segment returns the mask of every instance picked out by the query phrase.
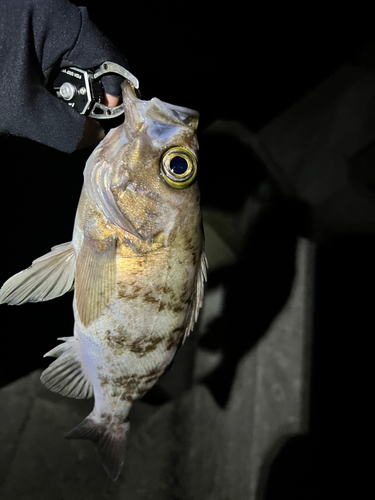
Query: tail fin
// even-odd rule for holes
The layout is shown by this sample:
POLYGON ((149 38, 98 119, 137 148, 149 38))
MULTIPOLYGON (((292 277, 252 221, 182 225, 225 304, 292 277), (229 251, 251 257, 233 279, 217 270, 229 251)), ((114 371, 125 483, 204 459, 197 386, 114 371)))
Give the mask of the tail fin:
POLYGON ((129 421, 117 426, 113 423, 109 426, 99 420, 91 414, 64 436, 69 439, 86 439, 94 442, 99 454, 103 465, 109 477, 115 482, 119 476, 124 462, 124 456, 126 440, 126 436, 129 429, 129 421))

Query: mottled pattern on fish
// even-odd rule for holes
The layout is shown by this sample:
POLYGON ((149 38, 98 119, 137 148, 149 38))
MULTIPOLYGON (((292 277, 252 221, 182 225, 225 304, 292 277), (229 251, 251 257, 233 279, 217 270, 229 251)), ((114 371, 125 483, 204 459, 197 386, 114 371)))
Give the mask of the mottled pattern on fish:
POLYGON ((57 358, 42 375, 42 382, 52 390, 68 396, 80 398, 94 396, 95 404, 92 412, 85 420, 69 433, 67 437, 89 439, 95 442, 109 476, 115 480, 121 471, 126 437, 129 426, 128 415, 134 401, 144 395, 158 380, 193 327, 202 303, 206 263, 204 254, 198 186, 195 181, 197 145, 195 133, 199 117, 194 111, 164 103, 157 99, 142 101, 136 97, 129 83, 123 85, 123 99, 126 115, 124 124, 110 132, 89 158, 85 170, 85 180, 77 212, 72 242, 54 247, 50 253, 36 260, 30 268, 10 278, 0 291, 0 301, 12 304, 52 299, 71 289, 75 278, 74 312, 75 318, 74 336, 61 339, 65 342, 46 354, 57 358))

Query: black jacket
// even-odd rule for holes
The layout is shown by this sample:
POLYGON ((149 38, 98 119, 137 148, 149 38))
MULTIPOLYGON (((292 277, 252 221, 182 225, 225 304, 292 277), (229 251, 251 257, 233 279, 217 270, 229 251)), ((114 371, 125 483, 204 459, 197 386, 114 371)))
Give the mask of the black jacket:
MULTIPOLYGON (((45 87, 50 72, 55 67, 72 64, 84 68, 95 68, 107 59, 125 66, 127 62, 125 58, 97 28, 90 21, 85 7, 77 7, 65 0, 0 0, 0 133, 26 137, 65 152, 71 152, 75 150, 82 136, 85 118, 52 95, 45 87)), ((117 78, 107 77, 104 82, 105 91, 113 95, 120 95, 120 89, 117 78)))

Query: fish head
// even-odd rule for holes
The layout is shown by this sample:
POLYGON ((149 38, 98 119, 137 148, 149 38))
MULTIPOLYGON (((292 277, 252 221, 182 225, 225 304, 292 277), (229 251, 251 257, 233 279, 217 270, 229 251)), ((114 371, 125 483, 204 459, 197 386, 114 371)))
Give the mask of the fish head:
POLYGON ((125 115, 124 124, 110 131, 88 160, 85 170, 85 186, 88 195, 97 205, 108 223, 143 241, 151 241, 161 232, 167 239, 175 226, 183 224, 186 217, 199 210, 199 192, 196 180, 198 165, 198 144, 196 133, 199 117, 198 111, 166 103, 156 98, 146 101, 140 99, 131 84, 125 80, 123 87, 123 100, 125 115))

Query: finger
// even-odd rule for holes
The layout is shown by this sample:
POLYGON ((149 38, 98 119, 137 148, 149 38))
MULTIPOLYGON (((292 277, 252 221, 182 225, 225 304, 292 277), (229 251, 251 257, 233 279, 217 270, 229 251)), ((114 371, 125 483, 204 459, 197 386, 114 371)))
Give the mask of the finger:
POLYGON ((82 149, 88 147, 92 148, 97 146, 105 136, 105 132, 99 122, 90 118, 86 119, 82 137, 76 149, 82 149))
POLYGON ((112 95, 110 94, 105 93, 104 102, 104 104, 108 107, 112 108, 117 106, 120 102, 120 98, 112 95))

